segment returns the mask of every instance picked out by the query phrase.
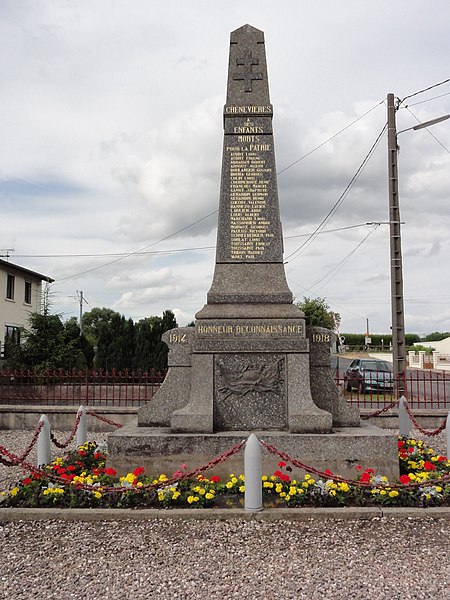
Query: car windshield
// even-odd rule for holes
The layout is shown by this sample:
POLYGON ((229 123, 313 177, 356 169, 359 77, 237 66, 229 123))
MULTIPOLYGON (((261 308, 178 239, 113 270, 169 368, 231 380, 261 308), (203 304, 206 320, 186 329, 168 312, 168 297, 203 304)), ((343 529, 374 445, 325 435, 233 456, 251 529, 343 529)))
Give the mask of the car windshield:
POLYGON ((390 367, 388 363, 383 361, 377 361, 373 360, 375 361, 366 361, 362 362, 361 367, 363 371, 374 371, 389 372, 391 371, 390 367))

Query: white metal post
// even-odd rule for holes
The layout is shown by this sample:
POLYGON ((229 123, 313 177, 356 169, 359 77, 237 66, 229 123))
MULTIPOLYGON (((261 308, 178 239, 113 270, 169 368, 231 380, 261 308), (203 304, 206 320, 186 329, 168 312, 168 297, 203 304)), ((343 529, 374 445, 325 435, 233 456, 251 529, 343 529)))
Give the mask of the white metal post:
POLYGON ((410 419, 405 406, 406 399, 403 395, 399 400, 399 433, 401 437, 410 437, 410 427, 411 429, 410 419))
POLYGON ((245 493, 245 510, 256 512, 262 510, 262 469, 261 450, 259 441, 255 434, 252 433, 247 440, 245 448, 244 459, 245 493))
POLYGON ((77 411, 77 419, 80 415, 80 419, 78 427, 76 439, 77 441, 77 446, 80 446, 86 443, 87 439, 87 416, 86 407, 82 404, 77 411))
POLYGON ((50 425, 47 417, 44 413, 40 418, 39 423, 43 422, 44 424, 42 428, 39 433, 37 443, 37 466, 40 467, 49 464, 51 461, 51 448, 50 425))

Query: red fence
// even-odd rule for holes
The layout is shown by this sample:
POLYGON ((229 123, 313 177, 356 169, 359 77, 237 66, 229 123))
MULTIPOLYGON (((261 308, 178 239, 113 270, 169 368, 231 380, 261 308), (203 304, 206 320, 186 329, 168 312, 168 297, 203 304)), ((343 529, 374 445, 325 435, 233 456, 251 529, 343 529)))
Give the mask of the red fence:
MULTIPOLYGON (((167 371, 150 370, 146 371, 104 371, 100 370, 86 371, 49 371, 45 372, 0 370, 0 404, 22 405, 27 404, 57 405, 140 406, 150 401, 164 380, 167 371)), ((450 373, 433 371, 408 370, 405 381, 408 403, 413 408, 433 409, 446 408, 450 409, 450 373)), ((397 387, 394 383, 394 391, 380 389, 363 393, 355 387, 347 391, 348 381, 341 376, 335 379, 349 402, 357 404, 362 408, 379 408, 392 402, 396 397, 397 387)))
MULTIPOLYGON (((432 409, 450 408, 450 372, 431 370, 407 370, 404 382, 404 387, 410 408, 432 409)), ((336 376, 335 381, 342 389, 347 400, 351 403, 357 404, 362 408, 378 408, 391 403, 397 396, 398 382, 394 382, 393 389, 375 389, 364 393, 356 386, 349 389, 348 380, 344 377, 336 376)))
POLYGON ((112 371, 97 370, 89 371, 68 371, 56 370, 41 372, 31 370, 25 371, 0 370, 0 404, 23 405, 63 405, 128 406, 140 406, 150 401, 164 380, 167 371, 158 371, 151 369, 147 371, 112 371))

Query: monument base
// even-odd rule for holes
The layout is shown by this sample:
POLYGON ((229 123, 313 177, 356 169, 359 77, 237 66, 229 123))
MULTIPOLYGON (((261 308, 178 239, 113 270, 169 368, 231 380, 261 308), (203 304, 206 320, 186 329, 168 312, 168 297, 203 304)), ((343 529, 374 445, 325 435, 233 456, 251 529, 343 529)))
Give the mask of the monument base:
MULTIPOLYGON (((133 424, 123 427, 108 436, 108 466, 114 467, 121 476, 139 466, 143 466, 149 475, 158 475, 164 472, 168 477, 180 469, 182 464, 186 464, 189 471, 207 463, 243 440, 247 439, 250 433, 255 433, 260 440, 272 445, 305 464, 323 471, 327 469, 338 475, 354 479, 357 473, 355 469, 356 465, 373 468, 376 473, 387 476, 390 482, 398 482, 399 476, 397 436, 393 433, 368 424, 357 428, 351 427, 335 428, 331 434, 295 434, 283 431, 240 431, 209 433, 174 433, 168 428, 139 427, 133 424)), ((208 473, 226 477, 231 473, 244 473, 244 451, 234 455, 225 462, 213 467, 208 473)), ((262 448, 263 474, 271 475, 278 467, 279 458, 262 448)), ((298 473, 298 469, 294 468, 294 478, 298 473)))

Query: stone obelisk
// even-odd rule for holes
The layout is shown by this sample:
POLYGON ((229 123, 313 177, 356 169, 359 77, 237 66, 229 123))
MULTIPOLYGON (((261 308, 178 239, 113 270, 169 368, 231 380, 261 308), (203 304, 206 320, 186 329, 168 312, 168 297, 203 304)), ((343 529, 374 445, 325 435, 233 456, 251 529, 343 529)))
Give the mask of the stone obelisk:
POLYGON ((171 418, 171 429, 179 431, 276 430, 296 432, 329 432, 332 425, 331 414, 319 408, 312 402, 309 379, 309 342, 305 336, 304 314, 293 302, 293 297, 286 280, 283 262, 283 246, 276 174, 272 124, 273 110, 270 100, 263 32, 246 25, 231 33, 226 104, 224 108, 224 137, 215 272, 206 305, 196 315, 195 336, 192 347, 191 397, 188 405, 174 413, 171 418))

